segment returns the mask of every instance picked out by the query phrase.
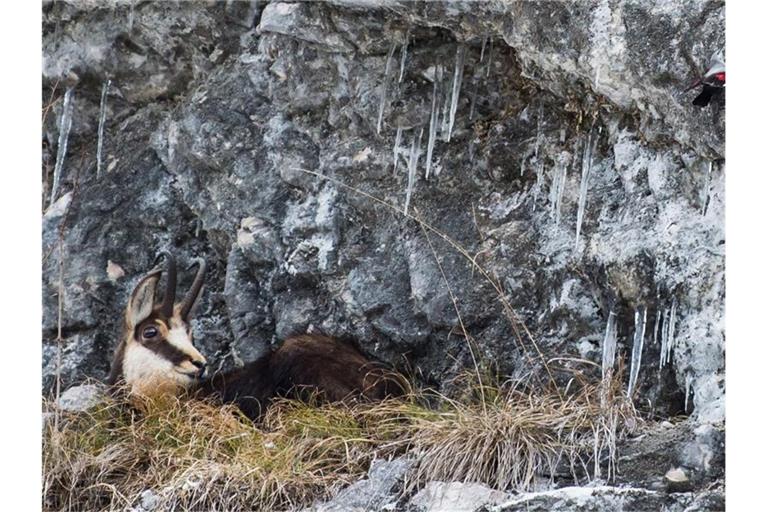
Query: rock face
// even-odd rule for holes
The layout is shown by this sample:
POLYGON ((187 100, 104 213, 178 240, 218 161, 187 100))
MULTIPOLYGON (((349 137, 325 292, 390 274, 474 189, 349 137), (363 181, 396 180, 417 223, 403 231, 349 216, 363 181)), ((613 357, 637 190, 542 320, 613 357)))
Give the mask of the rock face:
POLYGON ((412 462, 405 458, 398 458, 393 460, 383 461, 375 461, 371 466, 366 478, 346 487, 329 501, 318 503, 304 512, 363 512, 371 510, 381 510, 392 509, 397 505, 399 488, 412 462))
MULTIPOLYGON (((224 368, 243 363, 288 335, 312 330, 359 341, 364 350, 401 368, 410 366, 423 381, 440 386, 472 362, 456 313, 480 349, 479 358, 506 375, 542 372, 531 345, 501 307, 500 294, 548 357, 564 357, 558 365, 594 372, 574 359, 598 361, 609 316, 616 319, 620 356, 629 369, 634 339, 643 340, 634 394, 638 407, 659 416, 690 415, 695 426, 724 422, 724 102, 701 109, 690 104, 696 92, 682 92, 724 45, 724 2, 695 0, 655 1, 427 3, 347 0, 326 3, 238 2, 128 2, 117 5, 71 0, 43 5, 44 180, 43 257, 43 392, 50 393, 58 370, 63 389, 88 377, 106 376, 128 293, 161 248, 172 248, 182 263, 203 255, 211 268, 193 327, 200 350, 224 368), (72 122, 55 204, 49 206, 65 93, 71 87, 72 122), (104 119, 100 165, 97 153, 101 115, 104 119)), ((188 286, 192 276, 180 275, 180 286, 188 286)), ((565 382, 572 373, 553 370, 565 382)), ((707 457, 693 449, 686 457, 707 457)))
POLYGON ((103 396, 104 390, 101 386, 93 384, 82 384, 84 385, 74 386, 61 393, 56 404, 59 409, 66 411, 84 411, 96 405, 103 396))

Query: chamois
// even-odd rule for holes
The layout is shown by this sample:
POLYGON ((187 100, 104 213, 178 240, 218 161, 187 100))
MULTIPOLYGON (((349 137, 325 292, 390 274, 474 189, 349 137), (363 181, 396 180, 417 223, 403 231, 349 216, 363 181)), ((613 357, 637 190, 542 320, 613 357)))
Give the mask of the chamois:
POLYGON ((206 265, 204 260, 198 258, 194 262, 198 267, 193 283, 181 303, 175 305, 176 264, 172 255, 165 250, 156 258, 165 257, 167 274, 165 292, 161 302, 155 303, 155 295, 163 269, 157 266, 142 278, 131 293, 126 310, 124 332, 116 351, 107 383, 113 385, 123 381, 132 393, 147 395, 190 392, 199 397, 212 396, 225 403, 234 403, 251 419, 257 420, 273 398, 281 396, 305 397, 310 394, 327 401, 337 401, 353 398, 376 400, 402 393, 402 378, 367 358, 351 345, 320 335, 302 335, 288 338, 276 349, 271 349, 264 355, 238 369, 225 373, 218 373, 206 378, 207 360, 194 346, 189 322, 191 309, 201 293, 206 265))

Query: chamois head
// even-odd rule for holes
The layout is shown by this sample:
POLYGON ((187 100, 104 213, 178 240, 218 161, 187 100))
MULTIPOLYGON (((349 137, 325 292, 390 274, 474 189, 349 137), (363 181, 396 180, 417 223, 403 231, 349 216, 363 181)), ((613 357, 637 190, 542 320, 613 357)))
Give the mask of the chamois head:
POLYGON ((123 337, 117 349, 108 381, 113 384, 122 379, 128 386, 133 394, 152 395, 181 392, 205 377, 206 360, 193 345, 189 319, 190 312, 201 291, 205 269, 205 261, 197 258, 198 271, 191 287, 181 302, 175 305, 176 265, 173 256, 168 252, 162 252, 157 256, 166 258, 166 283, 165 292, 160 302, 155 301, 156 290, 163 270, 158 266, 142 278, 131 293, 125 313, 125 325, 123 337))

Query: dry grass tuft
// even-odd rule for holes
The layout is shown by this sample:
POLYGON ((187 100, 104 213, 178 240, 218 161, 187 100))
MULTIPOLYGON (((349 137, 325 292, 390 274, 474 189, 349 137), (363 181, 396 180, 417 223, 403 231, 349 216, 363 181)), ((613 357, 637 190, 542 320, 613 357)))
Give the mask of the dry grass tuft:
POLYGON ((486 403, 482 404, 475 400, 454 400, 442 396, 440 408, 430 414, 410 417, 410 447, 419 456, 407 487, 416 488, 429 481, 449 481, 480 482, 497 489, 530 489, 537 477, 552 480, 558 475, 569 476, 575 481, 601 475, 601 467, 607 466, 608 478, 615 476, 617 455, 616 442, 628 431, 635 428, 638 420, 633 406, 623 393, 619 378, 610 383, 610 389, 597 385, 582 385, 580 389, 563 398, 558 392, 533 392, 511 382, 499 387, 485 386, 486 403))
POLYGON ((416 459, 405 490, 412 490, 431 480, 481 482, 499 489, 528 488, 539 475, 552 476, 563 465, 583 475, 596 460, 616 460, 615 441, 636 417, 616 378, 610 390, 598 385, 585 385, 562 400, 557 393, 533 393, 517 385, 485 386, 482 405, 474 391, 458 401, 429 391, 379 403, 323 404, 281 400, 274 403, 261 424, 253 424, 234 407, 174 398, 137 403, 110 397, 85 413, 61 413, 58 429, 52 421, 45 428, 43 450, 44 510, 121 510, 139 505, 141 492, 150 489, 158 496, 160 510, 288 510, 307 505, 362 477, 374 459, 409 453, 416 459))
POLYGON ((161 509, 186 510, 287 510, 324 496, 364 474, 374 453, 370 448, 376 441, 363 433, 351 408, 327 405, 320 407, 289 401, 277 403, 269 412, 264 425, 256 426, 232 406, 221 406, 196 400, 164 399, 162 403, 145 401, 138 406, 120 399, 106 398, 101 404, 84 413, 62 413, 59 429, 49 423, 43 437, 44 508, 48 510, 119 510, 136 505, 142 490, 151 489, 159 496, 161 509))

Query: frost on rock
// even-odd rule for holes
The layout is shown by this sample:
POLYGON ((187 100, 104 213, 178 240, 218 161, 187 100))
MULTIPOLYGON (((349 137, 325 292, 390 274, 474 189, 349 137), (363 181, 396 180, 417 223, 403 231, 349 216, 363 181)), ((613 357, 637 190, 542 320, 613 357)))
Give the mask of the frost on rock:
POLYGON ((385 107, 387 102, 388 88, 392 77, 394 56, 397 45, 393 42, 388 53, 386 62, 384 75, 381 86, 381 93, 377 124, 377 134, 381 134, 381 129, 385 107))
POLYGON ((404 209, 404 213, 407 214, 415 180, 417 165, 421 150, 421 141, 423 133, 423 128, 421 128, 419 132, 418 136, 414 134, 413 142, 412 142, 408 164, 408 181, 406 193, 406 199, 404 209))
POLYGON ((644 306, 640 306, 635 310, 634 329, 634 337, 631 357, 630 374, 627 395, 631 398, 636 386, 642 359, 642 353, 646 328, 647 310, 644 306))
POLYGON ((53 173, 53 181, 50 200, 50 204, 53 204, 56 198, 61 179, 62 172, 67 149, 69 135, 72 123, 72 119, 73 107, 72 103, 73 89, 69 88, 65 93, 63 103, 58 136, 56 160, 53 173))
POLYGON ((103 146, 104 130, 106 118, 106 104, 108 92, 112 81, 108 79, 103 85, 101 94, 97 144, 97 178, 101 176, 102 162, 103 146))

